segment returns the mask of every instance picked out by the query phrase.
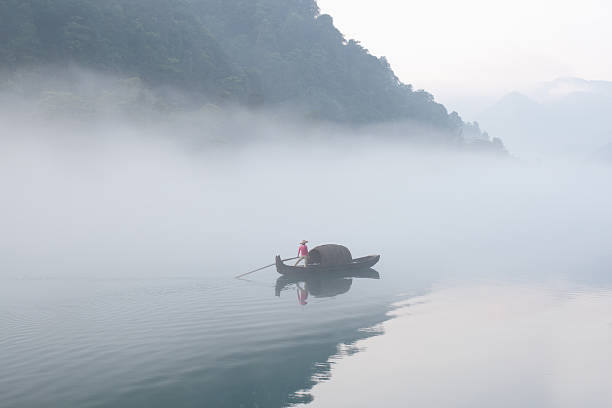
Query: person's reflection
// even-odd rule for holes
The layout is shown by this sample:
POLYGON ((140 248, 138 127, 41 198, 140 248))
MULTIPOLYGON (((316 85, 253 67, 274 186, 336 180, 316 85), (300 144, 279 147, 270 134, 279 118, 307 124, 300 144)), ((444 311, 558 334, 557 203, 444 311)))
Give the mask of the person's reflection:
POLYGON ((309 294, 307 289, 306 288, 306 284, 304 281, 304 287, 300 287, 300 282, 297 282, 296 284, 298 301, 300 305, 307 305, 308 302, 306 301, 308 297, 309 294))

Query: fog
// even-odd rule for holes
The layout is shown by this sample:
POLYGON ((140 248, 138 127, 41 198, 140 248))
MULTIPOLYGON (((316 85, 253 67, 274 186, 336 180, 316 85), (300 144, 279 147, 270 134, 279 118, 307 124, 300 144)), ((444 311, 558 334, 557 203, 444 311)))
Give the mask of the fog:
MULTIPOLYGON (((86 81, 61 86, 62 91, 47 91, 45 83, 30 82, 31 92, 4 92, 0 98, 0 270, 1 350, 7 392, 1 394, 2 406, 65 406, 198 405, 233 406, 256 404, 275 407, 312 400, 307 390, 331 375, 332 381, 313 388, 314 403, 337 405, 334 384, 353 387, 350 398, 368 405, 377 391, 408 382, 421 390, 450 390, 439 394, 439 406, 454 404, 445 397, 461 386, 463 400, 502 400, 517 387, 529 393, 519 401, 547 401, 533 387, 561 387, 577 378, 572 369, 607 351, 612 227, 611 165, 554 159, 538 164, 517 157, 479 153, 443 143, 443 136, 411 122, 356 128, 305 120, 287 109, 261 110, 209 105, 179 109, 157 106, 155 94, 139 86, 86 73, 86 81), (293 257, 302 238, 311 244, 338 243, 348 246, 354 257, 382 254, 376 268, 382 278, 349 281, 350 292, 319 299, 312 290, 307 305, 296 304, 293 285, 278 296, 273 288, 277 273, 271 268, 251 276, 251 281, 238 281, 233 276, 273 262, 274 256, 293 257), (390 358, 403 364, 399 376, 355 387, 354 373, 388 372, 390 358), (356 345, 373 349, 337 365, 336 346, 379 335, 356 345), (561 301, 575 292, 587 294, 583 303, 568 305, 561 301), (449 371, 480 380, 478 388, 449 376, 449 371), (517 372, 529 371, 532 376, 518 376, 503 369, 513 357, 517 372), (549 366, 558 363, 558 381, 546 382, 549 366), (577 334, 567 341, 566 319, 572 319, 577 334), (560 350, 559 359, 546 352, 551 343, 560 350), (492 393, 479 399, 483 381, 492 393), (572 360, 562 357, 592 347, 572 360), (392 321, 384 314, 396 306, 392 321), (471 357, 484 350, 485 358, 471 357), (387 359, 376 358, 382 349, 387 359), (356 362, 366 369, 351 369, 356 362)), ((591 365, 588 379, 598 378, 605 364, 591 365)), ((552 396, 579 399, 583 394, 569 390, 552 396)), ((429 395, 413 392, 414 400, 425 401, 429 395)))
POLYGON ((524 90, 524 93, 511 93, 492 104, 482 112, 475 116, 480 124, 492 134, 502 139, 509 150, 519 157, 534 160, 546 160, 563 158, 573 160, 592 160, 605 159, 605 147, 612 142, 612 129, 607 119, 607 113, 612 106, 612 83, 604 81, 589 81, 577 78, 560 78, 550 82, 545 82, 524 90))
POLYGON ((501 158, 420 145, 399 135, 428 132, 413 125, 385 126, 358 130, 300 120, 285 112, 260 112, 214 107, 165 115, 163 120, 147 107, 134 117, 105 112, 74 119, 62 114, 40 114, 40 105, 22 98, 12 104, 6 93, 0 121, 0 182, 2 186, 0 224, 5 232, 0 239, 0 274, 11 277, 75 277, 232 275, 271 262, 276 254, 292 257, 301 238, 313 244, 332 242, 347 244, 355 256, 382 253, 381 269, 386 264, 406 267, 392 273, 442 274, 460 279, 463 274, 488 276, 502 273, 518 277, 604 279, 612 261, 607 247, 612 235, 610 178, 612 167, 564 161, 535 165, 511 157, 501 158))

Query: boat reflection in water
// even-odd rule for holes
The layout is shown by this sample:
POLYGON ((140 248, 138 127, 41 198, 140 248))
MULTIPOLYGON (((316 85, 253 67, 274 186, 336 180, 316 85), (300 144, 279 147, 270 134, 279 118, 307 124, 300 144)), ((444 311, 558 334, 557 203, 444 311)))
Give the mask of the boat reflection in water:
POLYGON ((374 279, 380 279, 380 275, 375 269, 350 270, 343 271, 339 270, 327 273, 284 275, 277 279, 275 287, 275 292, 276 296, 280 296, 282 291, 291 290, 294 285, 297 291, 298 302, 303 305, 308 304, 307 300, 309 296, 316 298, 334 297, 348 292, 352 286, 353 278, 374 279))

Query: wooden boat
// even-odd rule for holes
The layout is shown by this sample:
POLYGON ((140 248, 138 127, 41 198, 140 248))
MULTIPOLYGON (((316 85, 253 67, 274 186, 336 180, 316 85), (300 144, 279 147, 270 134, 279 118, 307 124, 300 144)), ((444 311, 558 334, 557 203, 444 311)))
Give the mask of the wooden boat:
POLYGON ((381 255, 372 255, 353 259, 349 249, 341 245, 328 244, 316 247, 310 250, 308 258, 305 266, 292 266, 284 264, 280 256, 276 256, 276 268, 278 273, 285 275, 298 274, 298 275, 318 273, 343 272, 348 272, 371 268, 379 261, 381 255))

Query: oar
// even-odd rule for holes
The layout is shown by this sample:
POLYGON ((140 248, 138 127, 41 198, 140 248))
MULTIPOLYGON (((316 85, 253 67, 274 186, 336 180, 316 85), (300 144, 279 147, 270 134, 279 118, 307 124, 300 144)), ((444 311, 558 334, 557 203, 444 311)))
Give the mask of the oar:
MULTIPOLYGON (((234 277, 236 278, 240 278, 242 277, 253 273, 267 268, 273 266, 277 264, 275 263, 268 265, 265 266, 254 270, 237 276, 234 277)), ((296 259, 300 257, 295 257, 293 258, 283 259, 282 262, 283 262, 296 259)))

